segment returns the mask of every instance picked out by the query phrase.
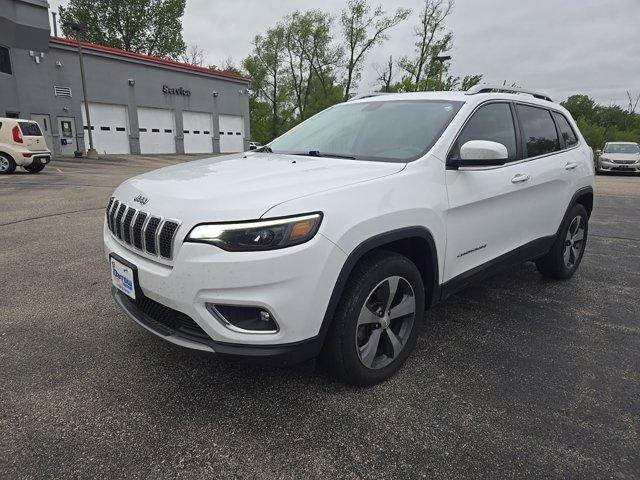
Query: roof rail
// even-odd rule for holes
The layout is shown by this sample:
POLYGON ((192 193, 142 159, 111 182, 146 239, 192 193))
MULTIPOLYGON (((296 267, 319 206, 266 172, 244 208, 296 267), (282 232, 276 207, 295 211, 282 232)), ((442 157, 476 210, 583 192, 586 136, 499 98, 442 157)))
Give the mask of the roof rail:
POLYGON ((535 91, 525 89, 517 87, 513 87, 504 85, 492 84, 477 84, 466 91, 466 95, 472 95, 482 93, 487 93, 495 90, 507 92, 518 93, 522 93, 532 95, 533 97, 551 102, 554 102, 547 94, 535 91))
POLYGON ((349 99, 348 102, 354 101, 367 98, 380 96, 392 94, 392 92, 374 92, 370 93, 357 95, 349 99))

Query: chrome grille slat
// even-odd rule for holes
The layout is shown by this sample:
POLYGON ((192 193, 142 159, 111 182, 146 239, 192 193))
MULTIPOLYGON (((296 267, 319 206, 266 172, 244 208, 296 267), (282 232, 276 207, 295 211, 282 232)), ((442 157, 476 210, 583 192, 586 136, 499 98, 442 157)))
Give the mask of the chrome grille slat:
POLYGON ((111 232, 115 234, 115 230, 114 225, 116 212, 120 204, 119 200, 115 200, 110 213, 109 218, 109 225, 111 232))
POLYGON ((177 232, 181 224, 179 220, 168 219, 145 212, 120 202, 112 197, 106 207, 107 225, 113 235, 125 244, 148 255, 172 260, 174 244, 177 232))
POLYGON ((148 214, 144 212, 139 211, 132 225, 132 245, 139 250, 144 250, 144 231, 148 218, 148 214))
POLYGON ((113 205, 114 201, 114 197, 111 197, 108 204, 106 208, 106 215, 107 225, 109 229, 111 229, 110 218, 110 211, 113 205))
POLYGON ((128 206, 128 208, 122 222, 122 238, 125 243, 131 244, 131 226, 134 215, 138 212, 133 208, 128 206))
POLYGON ((158 235, 157 243, 160 256, 170 259, 172 256, 173 247, 175 235, 180 223, 172 220, 165 220, 160 229, 158 235))
POLYGON ((128 207, 124 204, 121 203, 116 214, 114 224, 114 228, 116 236, 120 239, 122 239, 122 228, 121 230, 122 221, 124 214, 128 207))
POLYGON ((144 237, 145 239, 145 251, 153 255, 157 255, 157 236, 158 230, 162 221, 162 218, 154 216, 151 216, 147 224, 144 237))

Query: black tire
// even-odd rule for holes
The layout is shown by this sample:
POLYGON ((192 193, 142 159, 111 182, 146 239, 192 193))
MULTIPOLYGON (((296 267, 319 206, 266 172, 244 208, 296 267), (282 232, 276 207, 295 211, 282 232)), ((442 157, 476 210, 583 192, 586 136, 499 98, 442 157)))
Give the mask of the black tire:
POLYGON ((398 371, 414 348, 423 318, 425 305, 425 292, 421 275, 414 263, 404 256, 389 251, 378 251, 366 257, 354 268, 339 304, 324 346, 321 359, 328 368, 348 384, 359 386, 369 386, 383 381, 398 371), (379 303, 387 302, 388 314, 380 318, 380 324, 359 324, 359 318, 365 311, 377 318, 370 308, 383 290, 387 295, 379 303), (377 334, 378 342, 377 347, 368 349, 377 365, 366 366, 361 358, 363 349, 370 345, 374 345, 374 330, 377 334), (394 319, 391 313, 397 307, 396 314, 405 309, 413 297, 415 313, 402 315, 394 319), (395 296, 389 301, 389 293, 397 277, 395 296), (400 342, 396 344, 399 348, 394 350, 392 338, 400 342), (366 342, 366 335, 365 328, 369 336, 366 342))
POLYGON ((551 249, 546 255, 535 262, 538 270, 545 277, 556 279, 567 279, 573 276, 580 264, 585 250, 588 234, 588 213, 582 204, 577 204, 572 207, 569 213, 564 219, 555 241, 551 249), (568 238, 574 234, 569 234, 570 229, 572 229, 576 228, 576 233, 582 228, 582 240, 575 240, 580 236, 578 235, 570 239, 568 238))
POLYGON ((0 153, 0 174, 10 174, 14 172, 16 168, 16 164, 13 158, 9 155, 4 153, 0 153))
POLYGON ((44 169, 45 165, 41 163, 38 162, 27 166, 24 166, 25 170, 30 173, 38 173, 44 169))

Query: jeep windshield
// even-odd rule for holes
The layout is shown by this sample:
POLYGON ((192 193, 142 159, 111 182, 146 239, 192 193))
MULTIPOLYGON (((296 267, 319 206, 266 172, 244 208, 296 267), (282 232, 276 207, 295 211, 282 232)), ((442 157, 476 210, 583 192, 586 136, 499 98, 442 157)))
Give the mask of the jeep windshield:
POLYGON ((282 154, 318 156, 357 160, 382 161, 404 163, 418 159, 430 149, 462 106, 463 102, 435 100, 386 100, 369 102, 345 103, 330 108, 309 119, 270 143, 264 150, 282 154))
POLYGON ((604 149, 604 153, 621 154, 629 154, 640 153, 640 147, 636 144, 607 144, 604 149))

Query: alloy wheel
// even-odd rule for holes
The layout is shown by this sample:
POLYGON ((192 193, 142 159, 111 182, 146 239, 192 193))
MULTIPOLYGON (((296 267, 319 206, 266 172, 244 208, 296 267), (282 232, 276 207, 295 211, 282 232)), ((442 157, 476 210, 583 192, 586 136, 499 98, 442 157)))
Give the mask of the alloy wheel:
POLYGON ((5 157, 4 156, 0 156, 0 172, 5 172, 9 170, 10 166, 9 160, 5 157))
POLYGON ((404 348, 411 334, 415 320, 416 303, 414 291, 410 284, 405 278, 398 276, 391 276, 381 282, 371 291, 360 312, 357 323, 356 336, 356 346, 359 358, 364 366, 371 369, 381 369, 388 365, 398 357, 404 348))
POLYGON ((565 247, 563 255, 564 263, 567 268, 573 268, 579 259, 584 242, 585 231, 583 218, 580 216, 576 216, 572 221, 569 227, 565 240, 565 247))

